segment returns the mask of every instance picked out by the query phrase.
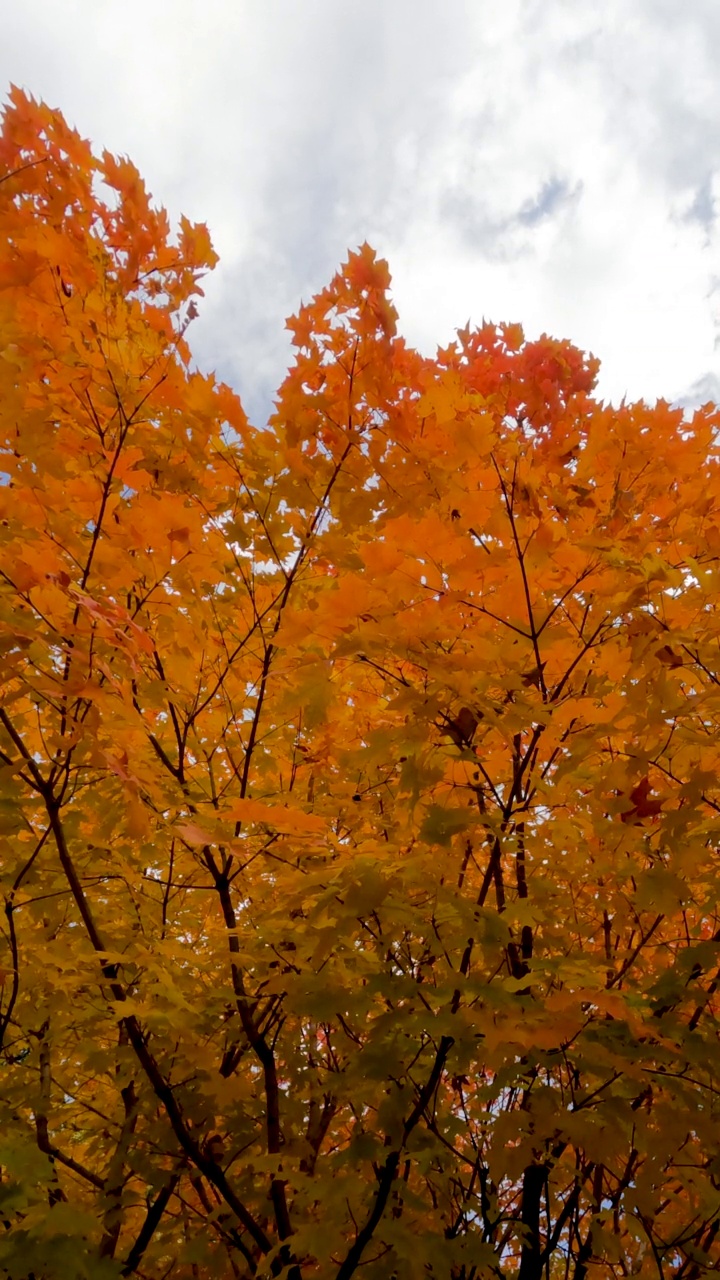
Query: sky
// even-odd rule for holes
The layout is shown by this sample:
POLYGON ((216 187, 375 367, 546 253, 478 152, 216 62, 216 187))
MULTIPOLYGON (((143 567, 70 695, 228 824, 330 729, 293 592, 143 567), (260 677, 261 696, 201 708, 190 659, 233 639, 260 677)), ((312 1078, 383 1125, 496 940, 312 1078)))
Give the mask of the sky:
POLYGON ((96 148, 130 156, 169 215, 207 222, 220 258, 188 337, 197 363, 234 386, 255 422, 265 421, 292 354, 283 321, 329 281, 349 251, 367 239, 389 262, 402 333, 429 356, 468 321, 521 322, 527 335, 567 338, 601 359, 599 394, 608 400, 664 398, 692 407, 720 395, 720 5, 714 0, 407 0, 56 0, 21 0, 2 14, 0 97, 14 82, 58 109, 96 148))

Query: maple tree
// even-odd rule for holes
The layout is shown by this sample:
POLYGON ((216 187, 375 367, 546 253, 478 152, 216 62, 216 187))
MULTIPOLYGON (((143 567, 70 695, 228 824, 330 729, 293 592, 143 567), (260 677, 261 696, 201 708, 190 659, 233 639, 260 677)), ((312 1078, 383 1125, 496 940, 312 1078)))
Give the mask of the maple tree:
POLYGON ((4 905, 0 981, 0 1274, 15 1280, 285 1276, 291 1280, 654 1277, 694 1280, 720 1268, 720 1090, 717 1082, 720 796, 720 477, 715 406, 687 416, 663 403, 609 406, 592 397, 597 365, 564 341, 526 341, 518 325, 469 327, 429 360, 398 337, 387 268, 366 245, 291 323, 296 355, 266 428, 251 428, 234 393, 193 369, 185 334, 214 255, 206 229, 183 220, 176 238, 129 161, 96 155, 58 114, 13 89, 0 142, 0 878, 4 905))

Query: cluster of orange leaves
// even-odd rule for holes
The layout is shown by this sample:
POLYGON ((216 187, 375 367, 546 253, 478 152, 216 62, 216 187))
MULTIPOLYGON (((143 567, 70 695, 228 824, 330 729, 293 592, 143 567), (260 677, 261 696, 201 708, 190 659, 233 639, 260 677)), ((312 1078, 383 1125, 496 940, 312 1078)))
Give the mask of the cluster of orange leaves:
POLYGON ((13 90, 0 143, 0 876, 4 905, 0 985, 0 1274, 15 1280, 284 1276, 291 1280, 457 1280, 638 1275, 697 1280, 720 1265, 720 1108, 717 1084, 720 660, 720 475, 714 405, 688 416, 664 403, 607 406, 592 396, 598 365, 564 341, 526 341, 519 325, 469 327, 429 360, 398 336, 387 267, 366 244, 290 323, 296 354, 267 426, 251 427, 234 393, 193 368, 186 339, 203 273, 217 261, 206 230, 183 221, 176 237, 129 161, 95 155, 57 113, 13 90))

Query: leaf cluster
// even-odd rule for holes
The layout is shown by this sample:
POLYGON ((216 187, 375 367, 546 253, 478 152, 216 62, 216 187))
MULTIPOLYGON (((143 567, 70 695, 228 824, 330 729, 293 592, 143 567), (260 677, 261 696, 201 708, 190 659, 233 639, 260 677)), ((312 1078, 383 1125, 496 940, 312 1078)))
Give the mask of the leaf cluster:
POLYGON ((720 1106, 717 1079, 720 799, 720 477, 715 406, 688 416, 664 403, 606 406, 592 395, 598 364, 564 341, 526 341, 519 325, 469 327, 429 360, 398 336, 387 267, 366 244, 290 323, 296 353, 266 428, 252 428, 232 391, 192 367, 186 336, 204 272, 216 262, 206 229, 183 221, 176 237, 129 161, 96 155, 57 113, 13 90, 0 144, 0 966, 0 1274, 15 1280, 218 1277, 301 1280, 469 1280, 655 1276, 697 1280, 720 1266, 720 1106))

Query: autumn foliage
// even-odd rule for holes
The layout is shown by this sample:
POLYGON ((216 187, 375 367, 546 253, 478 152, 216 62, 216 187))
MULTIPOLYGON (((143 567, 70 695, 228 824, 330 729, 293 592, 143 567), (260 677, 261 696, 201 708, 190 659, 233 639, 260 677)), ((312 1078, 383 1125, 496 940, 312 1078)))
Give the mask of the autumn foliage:
POLYGON ((482 1280, 642 1276, 694 1280, 720 1268, 720 1106, 718 1024, 720 785, 720 414, 709 404, 690 419, 664 403, 609 406, 592 397, 597 364, 564 341, 526 341, 518 325, 470 327, 429 360, 398 337, 386 265, 365 245, 290 323, 296 354, 268 425, 252 428, 232 391, 193 369, 186 337, 203 273, 216 262, 206 229, 183 221, 174 235, 129 161, 97 156, 58 114, 13 90, 0 143, 0 876, 3 901, 0 1024, 0 1275, 13 1280, 117 1279, 482 1280))

